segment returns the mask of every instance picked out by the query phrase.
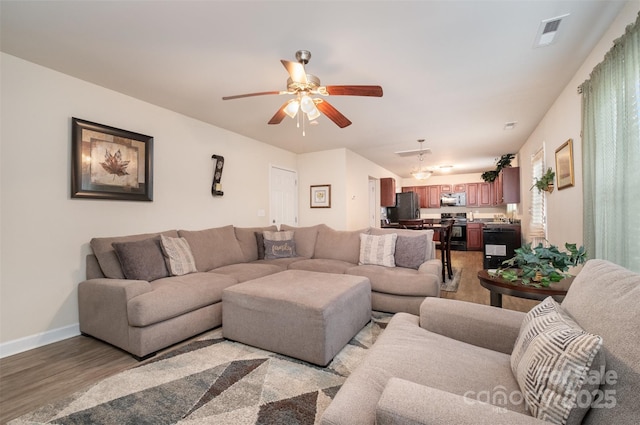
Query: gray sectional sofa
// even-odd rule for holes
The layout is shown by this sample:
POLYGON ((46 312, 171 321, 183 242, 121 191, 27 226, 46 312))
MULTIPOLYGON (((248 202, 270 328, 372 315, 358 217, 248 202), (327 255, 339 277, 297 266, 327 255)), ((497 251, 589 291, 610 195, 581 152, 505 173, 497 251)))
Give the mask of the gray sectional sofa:
POLYGON ((377 311, 419 313, 419 307, 425 297, 439 297, 441 278, 441 262, 435 259, 432 230, 419 231, 396 229, 366 229, 355 231, 337 231, 325 225, 302 227, 283 226, 280 230, 292 232, 296 255, 262 259, 260 234, 275 231, 277 227, 243 228, 230 226, 200 230, 172 230, 156 233, 92 239, 90 243, 93 253, 87 256, 86 279, 78 285, 80 331, 123 349, 141 359, 152 355, 159 350, 213 328, 222 325, 222 292, 226 287, 290 269, 354 275, 368 277, 372 288, 372 308, 377 311), (391 267, 375 264, 360 264, 361 235, 383 236, 397 234, 396 257, 400 266, 391 267), (185 266, 191 269, 176 275, 157 255, 163 256, 162 237, 172 240, 187 240, 194 264, 185 266))
POLYGON ((527 313, 448 299, 429 297, 423 302, 419 316, 402 313, 396 314, 368 352, 363 362, 347 379, 322 417, 321 425, 450 424, 541 424, 545 423, 634 425, 640 422, 640 346, 639 342, 640 316, 640 275, 604 260, 590 260, 578 274, 561 305, 549 298, 527 313))

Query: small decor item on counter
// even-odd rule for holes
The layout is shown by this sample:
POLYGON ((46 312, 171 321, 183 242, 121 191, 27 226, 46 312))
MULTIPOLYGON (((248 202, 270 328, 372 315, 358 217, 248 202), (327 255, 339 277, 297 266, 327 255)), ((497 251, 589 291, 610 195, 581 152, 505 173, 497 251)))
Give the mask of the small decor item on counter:
POLYGON ((505 154, 498 158, 496 164, 496 169, 494 170, 487 171, 481 174, 482 179, 486 182, 493 182, 498 176, 500 172, 503 168, 510 167, 512 159, 515 158, 515 154, 508 153, 510 154, 505 154))
POLYGON ((539 192, 546 191, 549 193, 552 193, 554 189, 554 184, 555 172, 550 168, 548 168, 544 175, 541 176, 540 179, 536 178, 536 182, 534 184, 530 189, 531 191, 535 186, 539 192))
POLYGON ((521 280, 522 284, 537 287, 547 287, 553 282, 557 282, 569 276, 566 272, 572 266, 576 266, 585 262, 587 258, 586 253, 583 246, 577 248, 576 244, 565 243, 566 252, 561 252, 557 246, 552 245, 545 247, 541 244, 534 248, 529 244, 525 244, 520 248, 514 250, 516 256, 503 262, 504 268, 498 269, 497 274, 507 280, 513 282, 521 280))

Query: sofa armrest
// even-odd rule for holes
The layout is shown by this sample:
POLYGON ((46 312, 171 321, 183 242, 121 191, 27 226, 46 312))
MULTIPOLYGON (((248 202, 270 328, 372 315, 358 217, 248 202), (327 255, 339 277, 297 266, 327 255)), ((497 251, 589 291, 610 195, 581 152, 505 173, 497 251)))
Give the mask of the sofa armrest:
POLYGON ((442 265, 441 261, 437 259, 429 259, 424 262, 419 266, 418 271, 420 273, 432 274, 438 277, 438 282, 441 282, 442 265))
POLYGON ((467 343, 507 354, 511 354, 520 329, 525 313, 479 304, 449 299, 428 297, 420 306, 420 326, 425 329, 467 343))
POLYGON ((78 285, 78 300, 80 331, 127 350, 129 346, 129 326, 127 310, 128 301, 141 294, 152 291, 151 286, 148 281, 120 279, 100 278, 96 279, 85 280, 78 285))
POLYGON ((377 405, 376 412, 376 425, 416 425, 420 424, 429 425, 447 425, 451 424, 464 425, 510 425, 514 424, 525 425, 540 425, 548 423, 533 417, 482 402, 466 397, 396 378, 391 378, 388 382, 377 405))

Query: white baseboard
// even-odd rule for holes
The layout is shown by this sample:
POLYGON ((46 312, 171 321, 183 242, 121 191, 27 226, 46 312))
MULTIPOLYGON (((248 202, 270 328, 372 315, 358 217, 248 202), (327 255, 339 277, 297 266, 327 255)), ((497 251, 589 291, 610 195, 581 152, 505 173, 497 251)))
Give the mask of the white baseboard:
POLYGON ((79 323, 68 326, 21 338, 3 343, 0 344, 0 358, 2 358, 40 347, 69 338, 80 335, 79 323))

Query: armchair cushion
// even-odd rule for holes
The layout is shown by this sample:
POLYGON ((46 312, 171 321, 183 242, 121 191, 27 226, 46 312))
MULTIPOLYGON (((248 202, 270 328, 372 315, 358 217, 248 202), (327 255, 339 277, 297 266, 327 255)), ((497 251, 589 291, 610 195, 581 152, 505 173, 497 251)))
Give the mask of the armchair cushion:
POLYGON ((376 425, 447 425, 451 424, 462 425, 543 425, 545 422, 520 413, 507 410, 475 399, 397 378, 391 378, 387 383, 377 406, 376 413, 376 425))
POLYGON ((528 313, 524 320, 511 357, 511 368, 517 380, 528 408, 534 417, 558 424, 579 424, 590 407, 592 391, 598 388, 599 382, 590 383, 589 377, 591 368, 604 370, 604 357, 599 355, 602 344, 602 337, 585 332, 560 306, 553 298, 548 297, 528 313))
POLYGON ((525 313, 457 300, 429 297, 421 304, 420 313, 420 326, 426 330, 480 347, 486 348, 506 354, 511 354, 521 326, 525 313))

